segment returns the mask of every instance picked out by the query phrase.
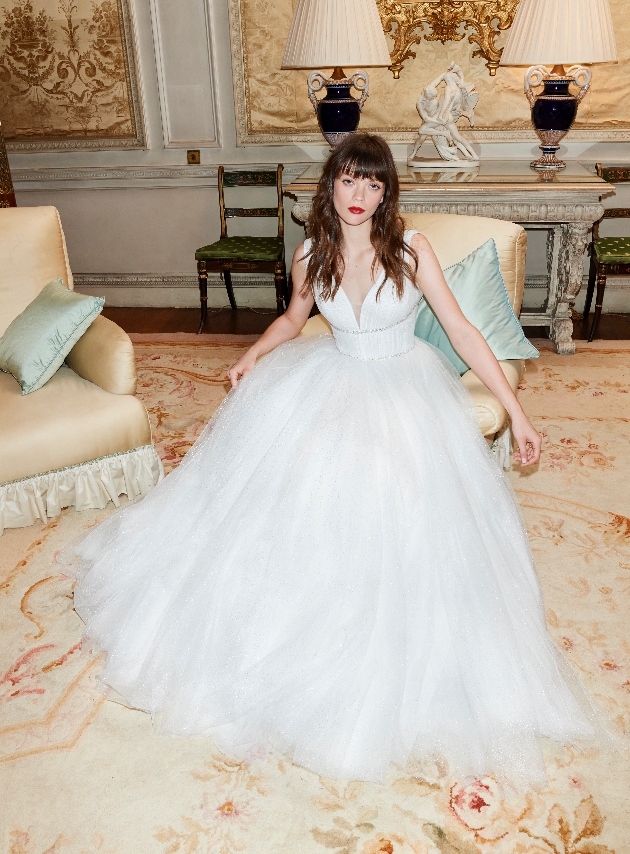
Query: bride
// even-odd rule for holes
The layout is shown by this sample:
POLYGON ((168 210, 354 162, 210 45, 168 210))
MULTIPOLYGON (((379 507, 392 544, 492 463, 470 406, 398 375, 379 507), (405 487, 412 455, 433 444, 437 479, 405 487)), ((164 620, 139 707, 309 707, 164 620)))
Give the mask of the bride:
POLYGON ((415 309, 425 295, 457 351, 508 410, 521 466, 538 461, 541 439, 523 412, 483 337, 462 315, 425 236, 404 229, 398 210, 398 180, 389 147, 378 136, 354 135, 329 155, 315 198, 308 239, 295 252, 292 271, 294 288, 290 307, 228 372, 233 388, 181 465, 146 497, 108 519, 74 547, 75 603, 91 643, 108 653, 101 679, 131 706, 159 715, 163 730, 176 734, 208 734, 224 752, 246 757, 255 746, 272 745, 314 772, 334 777, 384 782, 390 764, 440 757, 461 780, 489 774, 522 788, 546 779, 539 736, 565 743, 594 735, 580 686, 547 633, 540 591, 518 505, 474 421, 471 402, 455 371, 436 349, 414 337, 415 309), (315 303, 335 333, 297 338, 315 303))

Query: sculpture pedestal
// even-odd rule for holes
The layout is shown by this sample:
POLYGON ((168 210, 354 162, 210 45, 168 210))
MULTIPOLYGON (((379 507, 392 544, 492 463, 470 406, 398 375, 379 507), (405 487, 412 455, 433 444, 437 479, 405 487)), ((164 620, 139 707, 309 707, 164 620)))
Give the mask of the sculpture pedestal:
POLYGON ((407 164, 410 169, 430 169, 434 170, 455 169, 461 171, 465 171, 479 166, 480 160, 456 160, 452 161, 441 159, 435 159, 415 157, 407 159, 407 164))

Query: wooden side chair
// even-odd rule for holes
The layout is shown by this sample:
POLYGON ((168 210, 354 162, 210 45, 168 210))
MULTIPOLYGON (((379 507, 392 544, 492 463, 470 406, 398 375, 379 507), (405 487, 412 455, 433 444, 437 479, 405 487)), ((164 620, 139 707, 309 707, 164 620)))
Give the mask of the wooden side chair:
POLYGON ((207 278, 209 272, 219 272, 224 280, 232 310, 237 308, 231 277, 231 272, 265 272, 274 274, 278 317, 282 315, 288 304, 289 298, 285 259, 282 181, 283 167, 281 163, 275 171, 226 171, 222 165, 218 169, 218 180, 221 231, 219 240, 197 250, 195 256, 197 263, 201 308, 201 318, 198 333, 202 333, 207 317, 207 278), (224 187, 248 187, 253 186, 277 186, 277 208, 245 208, 225 207, 224 187), (278 237, 255 237, 243 236, 227 237, 227 219, 235 217, 278 217, 278 237))
MULTIPOLYGON (((588 338, 589 343, 594 338, 601 316, 607 276, 618 276, 630 274, 630 237, 599 237, 599 227, 602 220, 612 218, 630 218, 630 208, 607 208, 604 212, 602 219, 593 225, 593 238, 590 250, 590 270, 584 310, 584 322, 587 326, 595 284, 597 284, 595 311, 588 338)), ((630 168, 626 167, 603 166, 597 162, 596 167, 598 176, 612 183, 630 182, 630 168)))

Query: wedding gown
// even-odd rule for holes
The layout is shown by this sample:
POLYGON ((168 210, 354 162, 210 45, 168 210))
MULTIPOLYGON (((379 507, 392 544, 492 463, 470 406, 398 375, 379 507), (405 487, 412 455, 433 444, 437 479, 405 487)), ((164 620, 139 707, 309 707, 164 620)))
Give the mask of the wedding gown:
POLYGON ((387 281, 377 301, 378 280, 367 295, 358 320, 342 289, 332 301, 315 300, 335 333, 298 338, 277 348, 231 391, 180 466, 143 499, 107 519, 75 547, 75 608, 86 624, 88 640, 108 653, 101 679, 137 708, 160 714, 162 729, 175 734, 208 734, 222 751, 245 757, 255 745, 274 745, 301 765, 330 777, 383 781, 391 763, 441 756, 460 779, 490 774, 524 788, 546 780, 539 735, 564 743, 594 735, 581 687, 547 633, 540 590, 520 512, 510 488, 474 421, 471 401, 452 366, 433 347, 413 337, 419 292, 408 282, 401 300, 387 281))

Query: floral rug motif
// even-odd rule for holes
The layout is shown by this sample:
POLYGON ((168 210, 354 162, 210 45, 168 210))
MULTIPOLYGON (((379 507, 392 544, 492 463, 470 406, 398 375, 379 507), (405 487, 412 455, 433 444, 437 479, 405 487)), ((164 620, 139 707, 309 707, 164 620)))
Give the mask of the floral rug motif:
MULTIPOLYGON (((439 762, 392 769, 386 786, 325 779, 293 765, 277 753, 260 751, 239 762, 217 752, 209 739, 162 736, 147 715, 103 699, 95 684, 99 663, 81 654, 82 623, 72 609, 71 584, 58 570, 53 556, 66 542, 113 512, 111 506, 102 511, 64 511, 60 517, 27 529, 9 530, 0 540, 0 803, 0 854, 362 854, 630 854, 627 796, 630 786, 630 757, 621 753, 545 746, 550 781, 542 791, 506 797, 490 777, 463 787, 439 762)), ((611 351, 581 352, 570 358, 543 351, 538 362, 530 362, 520 390, 521 400, 545 438, 545 452, 538 470, 521 474, 517 466, 509 475, 521 503, 543 585, 549 628, 591 693, 623 731, 630 729, 630 643, 626 636, 630 596, 630 351, 611 351)), ((249 345, 242 343, 138 343, 139 394, 150 413, 156 444, 168 471, 177 465, 227 392, 226 370, 249 345)))

